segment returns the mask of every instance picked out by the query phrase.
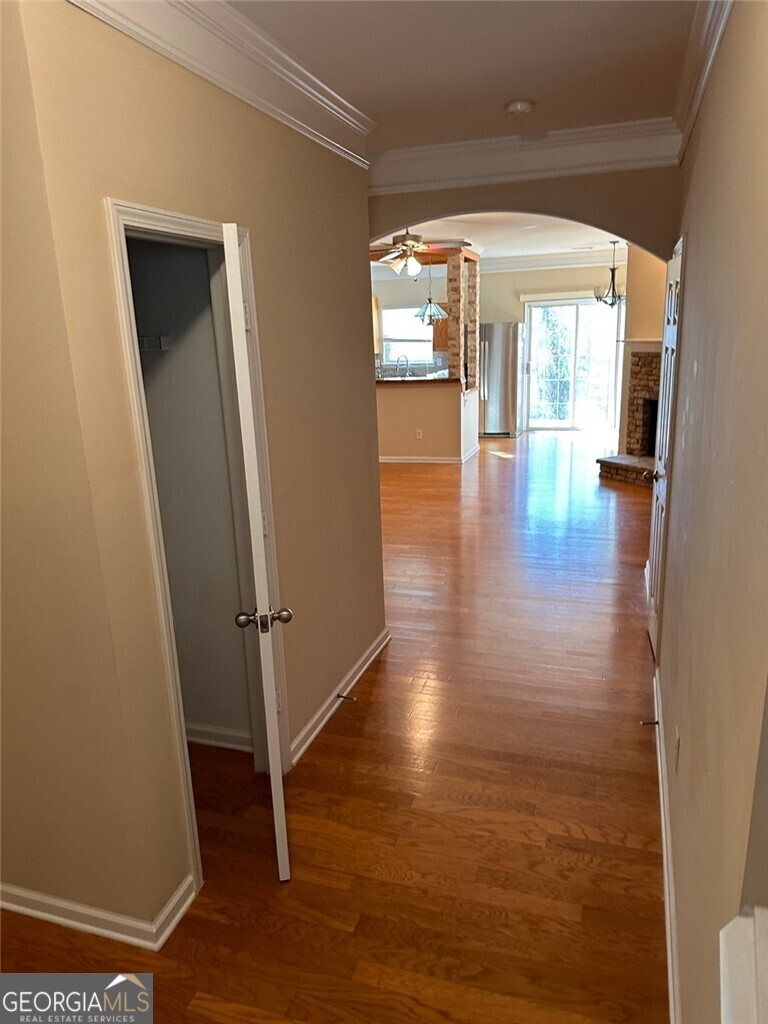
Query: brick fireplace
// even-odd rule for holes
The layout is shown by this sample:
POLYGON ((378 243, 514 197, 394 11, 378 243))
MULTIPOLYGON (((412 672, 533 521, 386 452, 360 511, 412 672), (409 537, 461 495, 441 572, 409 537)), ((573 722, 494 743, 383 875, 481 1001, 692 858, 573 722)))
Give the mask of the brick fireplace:
POLYGON ((628 398, 626 448, 627 454, 638 456, 654 456, 661 362, 661 354, 654 352, 632 352, 631 357, 628 398))
POLYGON ((652 472, 654 461, 661 363, 661 351, 631 351, 626 354, 630 361, 627 389, 626 424, 626 451, 622 454, 597 459, 600 468, 599 473, 601 478, 648 487, 653 483, 643 475, 652 472))

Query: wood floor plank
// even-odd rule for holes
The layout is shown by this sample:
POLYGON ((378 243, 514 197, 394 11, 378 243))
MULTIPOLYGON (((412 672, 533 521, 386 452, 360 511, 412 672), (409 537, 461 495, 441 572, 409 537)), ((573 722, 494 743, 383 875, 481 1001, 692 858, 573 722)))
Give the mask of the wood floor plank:
POLYGON ((510 440, 484 440, 480 455, 463 466, 387 465, 380 469, 387 615, 392 641, 285 781, 293 876, 288 884, 277 883, 268 780, 253 775, 249 754, 192 745, 190 751, 206 885, 161 953, 150 953, 6 912, 1 915, 3 970, 154 971, 157 1024, 667 1024, 665 938, 658 796, 654 738, 638 724, 653 713, 651 658, 645 629, 643 566, 647 556, 650 501, 648 490, 598 481, 594 443, 587 435, 541 433, 510 440))

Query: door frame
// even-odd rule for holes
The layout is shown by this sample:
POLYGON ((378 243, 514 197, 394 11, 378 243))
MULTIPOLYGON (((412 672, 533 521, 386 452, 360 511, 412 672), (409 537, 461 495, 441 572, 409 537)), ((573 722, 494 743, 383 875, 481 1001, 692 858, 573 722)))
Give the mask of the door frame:
MULTIPOLYGON (((687 236, 684 232, 677 240, 667 266, 679 255, 680 259, 679 285, 675 296, 676 314, 675 359, 672 392, 669 398, 669 426, 666 462, 664 469, 664 521, 661 529, 660 546, 661 555, 658 568, 658 592, 656 605, 652 608, 652 580, 651 553, 645 566, 646 606, 649 639, 653 653, 655 665, 659 666, 662 632, 662 620, 664 599, 668 525, 674 463, 674 448, 676 433, 678 381, 683 323, 683 300, 685 292, 685 281, 687 236), (651 614, 654 619, 653 632, 651 628, 651 614)), ((661 374, 663 378, 664 366, 665 335, 667 324, 669 295, 667 282, 665 286, 665 314, 661 350, 662 357, 661 374)), ((656 450, 654 454, 654 473, 659 469, 658 450, 660 434, 657 427, 656 450)), ((656 482, 654 482, 652 516, 655 516, 656 482)), ((653 543, 653 522, 652 518, 650 543, 653 543)))
MULTIPOLYGON (((138 204, 107 198, 105 202, 116 286, 119 325, 144 511, 161 633, 165 688, 171 715, 172 741, 184 798, 184 823, 189 865, 196 891, 201 888, 203 877, 174 630, 168 573, 166 564, 159 504, 134 312, 126 234, 152 241, 198 245, 203 248, 225 245, 223 224, 138 204)), ((270 591, 279 600, 273 506, 259 340, 257 329, 249 231, 239 226, 238 235, 243 293, 250 317, 247 339, 253 378, 251 384, 255 399, 254 417, 259 464, 260 489, 265 520, 264 536, 270 591)), ((290 769, 290 739, 285 711, 286 689, 284 649, 281 632, 275 629, 272 633, 279 718, 281 761, 284 773, 290 769)), ((260 694, 249 694, 249 700, 262 699, 260 694)))

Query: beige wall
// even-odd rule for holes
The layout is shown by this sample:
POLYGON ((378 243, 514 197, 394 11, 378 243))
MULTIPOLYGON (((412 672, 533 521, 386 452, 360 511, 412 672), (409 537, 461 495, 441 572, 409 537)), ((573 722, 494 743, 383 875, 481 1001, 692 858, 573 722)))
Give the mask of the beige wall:
POLYGON ((110 196, 219 221, 234 220, 250 229, 265 384, 282 600, 294 607, 295 621, 285 633, 291 734, 295 736, 384 627, 367 241, 366 179, 360 170, 67 3, 32 3, 4 5, 4 156, 7 160, 4 289, 6 482, 4 597, 5 604, 3 865, 4 881, 144 919, 153 918, 187 871, 181 828, 181 781, 174 771, 159 632, 119 334, 103 197, 110 196), (315 250, 332 235, 347 258, 322 267, 295 263, 295 238, 315 250), (328 593, 345 602, 344 629, 327 630, 328 593))
POLYGON ((378 196, 369 198, 370 238, 377 239, 409 225, 465 213, 497 211, 529 212, 566 218, 602 228, 665 259, 670 256, 679 231, 681 176, 678 167, 574 176, 564 178, 378 196))
POLYGON ((631 359, 633 352, 660 351, 665 299, 666 262, 634 246, 629 246, 626 273, 626 306, 625 317, 621 395, 619 411, 619 452, 626 452, 626 443, 631 359))
POLYGON ((390 459, 403 458, 407 460, 425 458, 460 460, 462 453, 462 395, 460 382, 410 382, 401 384, 384 382, 376 385, 379 445, 379 456, 390 459), (422 430, 422 440, 416 437, 416 430, 422 430))
MULTIPOLYGON (((528 295, 538 295, 554 297, 579 293, 592 296, 596 285, 606 289, 609 279, 608 267, 595 267, 567 268, 482 274, 480 294, 481 300, 481 322, 525 321, 525 301, 522 297, 528 295)), ((621 289, 625 285, 625 267, 619 266, 617 273, 617 284, 621 289)))
POLYGON ((662 335, 665 299, 666 262, 636 246, 630 246, 627 253, 626 282, 626 306, 625 339, 630 340, 660 340, 662 335))
MULTIPOLYGON (((768 583, 766 387, 768 383, 768 346, 765 339, 765 269, 768 262, 768 193, 765 188, 765 169, 768 165, 768 85, 765 56, 768 51, 768 4, 736 3, 733 10, 684 162, 686 189, 683 224, 687 243, 678 380, 660 666, 668 759, 682 995, 683 1024, 715 1024, 718 1019, 718 931, 738 913, 741 903, 768 669, 768 583), (675 770, 675 728, 681 737, 679 768, 675 770)), ((768 848, 760 856, 763 879, 768 868, 768 848)))
MULTIPOLYGON (((3 3, 3 341, 3 571, 2 862, 3 881, 150 919, 186 874, 178 784, 169 750, 167 714, 160 683, 153 688, 128 685, 124 700, 120 696, 121 679, 114 646, 82 429, 26 60, 17 10, 3 3)), ((148 664, 138 651, 136 681, 148 664)), ((149 623, 150 639, 156 641, 156 625, 149 623)))
MULTIPOLYGON (((423 271, 417 279, 397 277, 392 270, 386 279, 372 281, 372 292, 378 303, 379 310, 386 308, 396 308, 419 307, 427 301, 428 289, 427 274, 423 271)), ((444 273, 442 277, 433 276, 433 283, 432 294, 435 301, 444 303, 446 299, 446 291, 447 279, 444 273)))

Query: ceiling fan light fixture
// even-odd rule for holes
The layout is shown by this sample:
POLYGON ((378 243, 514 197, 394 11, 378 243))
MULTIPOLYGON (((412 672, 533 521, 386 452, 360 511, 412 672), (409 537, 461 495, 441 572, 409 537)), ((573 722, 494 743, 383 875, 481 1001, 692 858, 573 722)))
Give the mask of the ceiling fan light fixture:
POLYGON ((386 263, 398 276, 406 266, 407 262, 407 258, 403 255, 401 255, 386 263))
POLYGON ((408 257, 405 264, 408 276, 417 277, 423 267, 412 253, 408 257))

